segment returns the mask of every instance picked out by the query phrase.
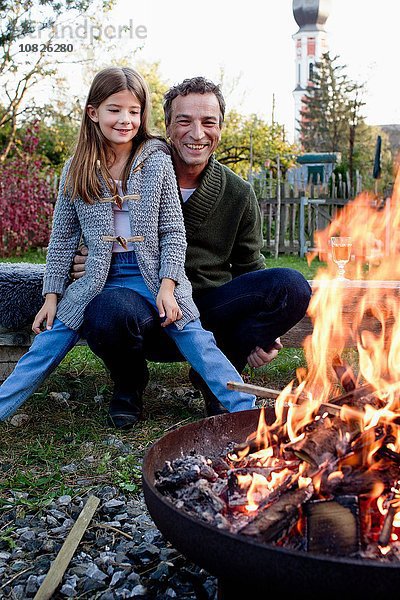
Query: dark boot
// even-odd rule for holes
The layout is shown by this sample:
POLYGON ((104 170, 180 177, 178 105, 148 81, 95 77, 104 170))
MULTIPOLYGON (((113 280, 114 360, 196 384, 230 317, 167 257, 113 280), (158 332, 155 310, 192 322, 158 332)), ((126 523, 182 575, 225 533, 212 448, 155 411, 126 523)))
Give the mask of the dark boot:
POLYGON ((109 412, 107 420, 108 424, 119 429, 127 430, 132 428, 138 423, 141 418, 143 409, 143 393, 147 384, 149 379, 149 375, 146 363, 144 363, 141 378, 136 368, 136 377, 131 379, 124 376, 125 381, 115 380, 113 396, 109 408, 109 412))
POLYGON ((132 428, 138 423, 141 418, 143 405, 141 395, 137 394, 124 395, 124 394, 114 392, 112 400, 110 404, 107 420, 109 425, 118 429, 127 430, 132 428))
POLYGON ((220 414, 224 414, 229 412, 219 401, 218 399, 212 392, 205 382, 196 371, 192 368, 190 368, 189 373, 189 378, 192 384, 196 389, 200 391, 203 397, 205 405, 205 413, 207 417, 216 415, 220 414))

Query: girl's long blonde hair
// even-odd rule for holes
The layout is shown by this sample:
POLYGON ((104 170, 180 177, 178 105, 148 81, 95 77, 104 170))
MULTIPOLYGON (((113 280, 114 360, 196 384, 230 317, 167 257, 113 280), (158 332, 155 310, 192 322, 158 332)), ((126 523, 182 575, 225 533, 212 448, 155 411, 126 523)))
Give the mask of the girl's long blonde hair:
POLYGON ((79 196, 87 203, 92 204, 94 200, 101 197, 101 183, 99 177, 99 171, 113 195, 117 193, 117 189, 107 165, 115 159, 115 155, 107 140, 101 131, 98 123, 93 122, 87 114, 87 108, 90 104, 96 109, 110 96, 121 91, 128 90, 133 93, 140 102, 141 110, 141 121, 139 129, 132 141, 132 150, 123 172, 122 179, 122 188, 126 193, 126 184, 136 152, 143 142, 154 137, 149 130, 149 122, 151 107, 150 94, 146 82, 139 73, 129 67, 109 67, 96 74, 89 91, 83 115, 77 143, 66 180, 64 191, 69 193, 73 199, 79 196))

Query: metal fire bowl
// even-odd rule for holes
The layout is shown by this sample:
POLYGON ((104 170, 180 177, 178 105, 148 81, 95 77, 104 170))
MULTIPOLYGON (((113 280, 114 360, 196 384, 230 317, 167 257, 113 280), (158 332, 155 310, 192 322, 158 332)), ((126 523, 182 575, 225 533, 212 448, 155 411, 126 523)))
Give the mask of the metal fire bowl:
MULTIPOLYGON (((155 471, 162 468, 165 462, 194 451, 209 456, 215 456, 225 449, 229 442, 241 442, 257 428, 260 410, 251 410, 221 415, 201 420, 170 432, 157 441, 146 453, 143 466, 143 486, 146 503, 151 516, 159 529, 172 545, 192 561, 219 578, 222 588, 230 590, 230 594, 224 594, 224 598, 239 597, 235 591, 246 589, 245 599, 259 593, 261 598, 270 597, 270 592, 279 593, 279 597, 297 597, 302 591, 324 600, 328 597, 343 600, 347 598, 379 599, 391 594, 397 599, 400 588, 400 565, 393 563, 318 555, 280 548, 270 544, 260 544, 247 537, 217 529, 179 510, 154 487, 155 471)), ((267 422, 272 423, 274 419, 274 409, 266 409, 267 422)))

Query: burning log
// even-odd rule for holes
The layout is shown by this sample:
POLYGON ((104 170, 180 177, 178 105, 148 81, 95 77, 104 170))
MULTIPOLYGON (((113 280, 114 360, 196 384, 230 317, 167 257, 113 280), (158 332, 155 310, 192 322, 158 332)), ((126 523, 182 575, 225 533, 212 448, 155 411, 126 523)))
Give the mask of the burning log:
POLYGON ((313 424, 311 431, 307 431, 303 438, 300 441, 286 445, 285 449, 293 451, 298 458, 318 467, 326 463, 330 463, 335 461, 337 457, 345 454, 349 451, 351 442, 355 436, 359 434, 359 429, 353 427, 337 418, 331 419, 321 419, 313 424))
POLYGON ((393 480, 398 474, 398 467, 393 465, 391 468, 379 469, 365 469, 353 468, 348 465, 341 466, 341 471, 337 471, 329 473, 325 473, 321 481, 320 493, 324 496, 332 496, 353 494, 358 495, 371 494, 378 483, 384 489, 389 489, 393 480))
POLYGON ((385 518, 380 535, 379 534, 378 542, 380 546, 385 547, 389 544, 392 532, 394 519, 397 509, 392 505, 390 505, 386 514, 385 518))
POLYGON ((396 452, 384 445, 377 452, 378 455, 383 458, 386 458, 394 462, 399 465, 400 465, 400 453, 396 452))
POLYGON ((250 454, 256 453, 264 449, 268 446, 268 440, 261 438, 260 439, 254 438, 242 443, 236 444, 232 450, 228 452, 228 458, 232 461, 237 461, 241 460, 250 454))
MULTIPOLYGON (((231 507, 240 506, 244 506, 248 504, 247 494, 251 486, 254 475, 260 475, 264 478, 266 486, 271 475, 294 467, 294 464, 298 469, 299 463, 286 463, 282 461, 281 465, 276 465, 272 467, 257 467, 249 466, 242 468, 231 469, 227 474, 228 478, 228 505, 231 507)), ((277 490, 270 492, 266 499, 261 502, 262 507, 266 502, 270 502, 280 493, 282 488, 278 486, 277 490)), ((285 484, 283 488, 293 483, 295 473, 293 472, 285 477, 285 484)))
POLYGON ((360 386, 353 390, 339 396, 338 396, 331 401, 332 404, 341 405, 346 404, 350 406, 354 406, 357 400, 368 396, 376 391, 374 387, 370 384, 365 384, 360 386))
POLYGON ((306 506, 307 524, 307 551, 312 552, 333 555, 348 556, 353 554, 360 550, 359 506, 357 496, 340 496, 332 500, 317 500, 308 502, 306 506))
POLYGON ((296 523, 299 517, 299 510, 302 505, 311 498, 314 490, 312 483, 303 488, 291 490, 284 494, 272 504, 260 511, 254 519, 240 530, 240 534, 247 536, 251 536, 258 541, 265 542, 277 541, 296 523))

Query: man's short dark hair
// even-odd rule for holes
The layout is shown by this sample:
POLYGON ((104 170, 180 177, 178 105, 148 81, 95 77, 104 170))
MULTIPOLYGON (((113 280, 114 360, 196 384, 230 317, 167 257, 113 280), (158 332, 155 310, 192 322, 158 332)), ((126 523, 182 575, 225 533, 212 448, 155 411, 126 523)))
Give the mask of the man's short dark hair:
POLYGON ((200 76, 186 79, 181 83, 172 87, 168 90, 164 96, 164 106, 165 122, 167 126, 171 123, 172 101, 178 96, 186 96, 191 93, 200 94, 212 93, 216 96, 219 103, 220 111, 220 127, 224 119, 225 109, 225 101, 221 91, 220 86, 200 76))

